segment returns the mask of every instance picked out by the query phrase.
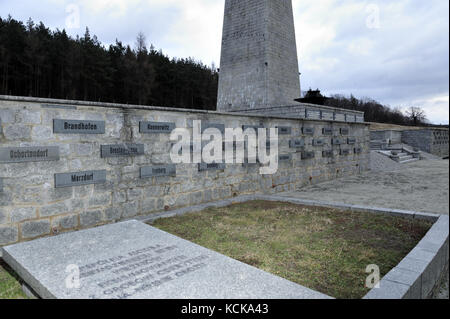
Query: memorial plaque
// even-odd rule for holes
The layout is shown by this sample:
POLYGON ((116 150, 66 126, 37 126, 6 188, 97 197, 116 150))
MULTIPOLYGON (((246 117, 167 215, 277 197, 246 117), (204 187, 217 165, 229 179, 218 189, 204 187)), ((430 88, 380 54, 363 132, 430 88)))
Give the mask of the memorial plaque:
POLYGON ((175 123, 159 122, 153 122, 141 121, 139 125, 140 133, 147 134, 159 134, 161 133, 170 134, 176 127, 175 123))
POLYGON ((305 146, 305 141, 302 139, 296 139, 294 140, 290 140, 289 143, 289 147, 292 148, 301 148, 305 146))
POLYGON ((250 162, 249 158, 245 158, 244 161, 244 163, 242 165, 245 167, 259 165, 260 163, 259 159, 257 158, 253 158, 252 162, 250 162))
POLYGON ((351 144, 356 144, 356 138, 351 137, 353 138, 348 138, 347 141, 348 144, 353 145, 351 144))
POLYGON ((3 260, 43 299, 155 299, 159 300, 172 299, 306 299, 331 298, 325 295, 245 264, 135 220, 133 220, 25 242, 2 248, 3 260), (70 279, 79 274, 79 286, 71 285, 70 279))
POLYGON ((225 134, 225 125, 223 124, 207 123, 203 123, 202 121, 202 125, 201 130, 203 134, 207 129, 212 128, 218 129, 221 133, 221 134, 225 134))
POLYGON ((32 162, 51 161, 55 161, 60 160, 59 147, 55 146, 44 146, 40 147, 22 147, 10 148, 12 147, 4 148, 0 148, 0 163, 13 163, 32 162))
POLYGON ((116 144, 114 145, 102 145, 101 148, 101 157, 104 158, 116 157, 131 156, 135 156, 144 155, 144 145, 142 144, 116 144))
POLYGON ((172 176, 176 176, 176 166, 175 164, 172 164, 168 165, 161 165, 149 167, 141 167, 140 170, 140 177, 143 178, 157 177, 172 176))
POLYGON ((350 154, 350 150, 348 149, 343 149, 341 150, 340 151, 340 155, 346 156, 350 154))
POLYGON ((98 170, 96 171, 75 172, 71 173, 59 173, 54 175, 55 184, 55 188, 71 187, 76 186, 95 184, 102 184, 106 183, 106 170, 98 170))
POLYGON ((361 154, 363 151, 364 150, 360 147, 356 148, 354 150, 355 155, 356 154, 361 154))
POLYGON ((311 159, 315 158, 315 152, 313 151, 303 151, 301 155, 301 159, 311 159))
POLYGON ((335 145, 340 145, 345 144, 343 140, 339 138, 333 138, 332 140, 332 144, 335 145))
POLYGON ((302 133, 305 135, 314 135, 315 131, 315 129, 313 128, 307 127, 303 127, 302 129, 302 133))
POLYGON ((331 128, 323 128, 322 132, 324 136, 325 135, 329 136, 333 135, 333 129, 331 128))
POLYGON ((203 171, 216 170, 223 170, 226 168, 226 164, 222 163, 199 163, 198 166, 198 170, 199 172, 203 171))
POLYGON ((334 154, 332 150, 327 150, 322 152, 322 157, 326 158, 330 158, 334 156, 334 154))
POLYGON ((326 142, 322 139, 314 139, 313 142, 313 146, 323 146, 325 143, 326 142))
POLYGON ((75 120, 53 119, 53 132, 60 134, 105 134, 105 121, 93 121, 75 120))
POLYGON ((293 160, 292 159, 292 154, 281 154, 283 155, 279 155, 279 162, 284 162, 293 160))
POLYGON ((349 129, 347 128, 341 128, 340 131, 341 135, 348 135, 349 133, 349 129))
POLYGON ((278 131, 278 134, 281 135, 291 135, 292 133, 292 129, 291 127, 279 126, 281 127, 277 127, 278 131))
POLYGON ((243 125, 242 128, 243 132, 246 133, 244 132, 248 129, 253 129, 255 132, 257 136, 259 132, 259 129, 265 129, 265 127, 264 126, 252 125, 243 125))
POLYGON ((0 134, 4 133, 3 132, 2 123, 1 117, 0 119, 0 134))
POLYGON ((0 178, 0 193, 4 192, 3 191, 3 178, 0 178))

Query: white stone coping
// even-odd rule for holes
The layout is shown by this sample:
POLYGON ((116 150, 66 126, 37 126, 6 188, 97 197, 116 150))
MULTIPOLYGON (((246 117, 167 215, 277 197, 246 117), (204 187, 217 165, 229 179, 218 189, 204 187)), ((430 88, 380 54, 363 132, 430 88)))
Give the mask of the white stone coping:
POLYGON ((338 203, 332 203, 309 200, 272 195, 265 195, 257 194, 241 196, 231 199, 188 207, 171 211, 163 212, 140 218, 142 222, 152 222, 161 218, 166 218, 193 212, 198 212, 211 207, 224 207, 236 203, 240 203, 255 200, 277 201, 303 205, 344 209, 415 219, 421 219, 435 223, 425 236, 407 256, 380 281, 380 288, 373 288, 363 299, 425 299, 429 297, 435 287, 439 283, 442 274, 445 270, 449 260, 449 216, 411 211, 338 203))
MULTIPOLYGON (((276 119, 318 122, 343 123, 359 124, 369 126, 371 123, 363 122, 352 122, 332 120, 303 118, 301 119, 279 116, 275 116, 258 114, 251 114, 235 112, 222 112, 207 110, 191 109, 187 109, 172 107, 149 106, 103 102, 82 101, 76 100, 53 99, 45 98, 26 97, 18 96, 0 95, 0 101, 24 102, 35 103, 60 105, 71 106, 82 106, 93 107, 114 108, 134 110, 145 110, 167 112, 176 112, 191 113, 204 114, 221 115, 237 117, 249 117, 253 118, 276 119)), ((342 112, 348 111, 353 112, 357 111, 341 109, 342 112)), ((318 108, 317 104, 310 106, 318 108)))

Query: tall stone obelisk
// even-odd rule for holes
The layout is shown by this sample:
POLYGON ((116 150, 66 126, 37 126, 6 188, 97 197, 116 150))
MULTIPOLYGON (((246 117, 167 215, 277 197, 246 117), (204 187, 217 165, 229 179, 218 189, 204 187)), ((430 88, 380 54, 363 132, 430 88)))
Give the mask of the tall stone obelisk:
POLYGON ((219 80, 218 103, 217 107, 218 111, 235 111, 276 106, 295 105, 294 99, 300 98, 300 83, 293 13, 292 0, 225 0, 225 10, 219 80))

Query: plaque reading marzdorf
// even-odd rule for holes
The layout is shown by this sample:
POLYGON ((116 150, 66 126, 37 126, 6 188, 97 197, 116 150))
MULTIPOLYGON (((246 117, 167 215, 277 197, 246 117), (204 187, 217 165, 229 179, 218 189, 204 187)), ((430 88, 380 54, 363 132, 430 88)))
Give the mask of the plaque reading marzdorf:
POLYGON ((56 161, 60 159, 59 151, 59 147, 53 146, 44 146, 40 147, 16 147, 0 148, 0 163, 16 163, 29 162, 52 161, 56 161))
POLYGON ((91 171, 79 172, 67 173, 55 174, 55 186, 56 188, 77 186, 93 184, 102 184, 106 182, 106 170, 100 170, 96 171, 91 171))

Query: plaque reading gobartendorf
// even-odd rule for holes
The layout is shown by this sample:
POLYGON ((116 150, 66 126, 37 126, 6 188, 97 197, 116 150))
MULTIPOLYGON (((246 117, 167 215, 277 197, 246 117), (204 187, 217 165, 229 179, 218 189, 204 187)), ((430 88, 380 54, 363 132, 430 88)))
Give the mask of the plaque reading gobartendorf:
POLYGON ((81 172, 65 173, 55 174, 55 188, 68 187, 85 185, 94 184, 102 184, 106 182, 106 170, 100 170, 96 171, 89 171, 81 172))
POLYGON ((53 119, 54 129, 54 133, 67 134, 105 134, 105 121, 93 121, 75 120, 53 119))
POLYGON ((118 144, 114 145, 102 145, 101 148, 101 157, 104 158, 116 157, 133 156, 137 156, 144 155, 144 144, 118 144))
POLYGON ((0 148, 0 163, 14 163, 31 162, 52 161, 56 161, 60 159, 59 151, 59 147, 53 146, 44 146, 40 147, 16 147, 0 148))

